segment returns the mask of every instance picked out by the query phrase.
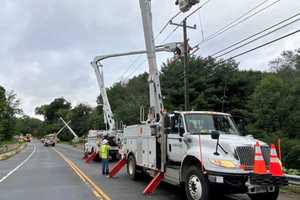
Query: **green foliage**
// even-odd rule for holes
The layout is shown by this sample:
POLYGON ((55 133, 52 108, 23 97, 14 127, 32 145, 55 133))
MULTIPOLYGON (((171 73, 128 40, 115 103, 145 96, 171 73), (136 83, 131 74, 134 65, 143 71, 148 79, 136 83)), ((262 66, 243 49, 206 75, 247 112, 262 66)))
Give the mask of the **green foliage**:
POLYGON ((91 115, 92 110, 89 106, 82 104, 80 104, 74 108, 72 110, 71 109, 67 115, 65 120, 69 121, 69 120, 71 121, 70 126, 79 137, 87 133, 90 128, 89 123, 88 125, 90 115, 91 115))
POLYGON ((19 104, 19 100, 16 98, 16 94, 12 92, 7 93, 5 89, 1 86, 0 87, 0 141, 6 140, 10 140, 14 134, 15 118, 16 114, 20 114, 21 110, 18 108, 19 104))
POLYGON ((61 117, 65 117, 70 110, 71 108, 71 103, 66 100, 63 98, 58 98, 56 99, 48 105, 43 105, 39 107, 37 107, 35 111, 37 113, 35 114, 43 115, 45 120, 45 122, 52 123, 57 122, 60 116, 61 117))
POLYGON ((44 131, 44 125, 43 121, 40 120, 35 118, 30 118, 30 117, 25 115, 25 116, 16 119, 15 129, 15 133, 19 135, 21 134, 25 135, 26 134, 32 134, 32 136, 39 138, 46 134, 44 131))

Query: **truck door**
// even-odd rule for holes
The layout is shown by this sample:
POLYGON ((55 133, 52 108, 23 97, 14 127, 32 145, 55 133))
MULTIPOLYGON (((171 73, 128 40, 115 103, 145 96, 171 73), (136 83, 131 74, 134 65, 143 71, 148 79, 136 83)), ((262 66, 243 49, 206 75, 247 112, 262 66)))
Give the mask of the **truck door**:
POLYGON ((168 159, 173 162, 181 162, 186 152, 186 147, 184 141, 183 143, 183 138, 182 136, 184 132, 184 127, 181 115, 177 114, 175 114, 171 119, 171 129, 168 135, 167 144, 168 159))

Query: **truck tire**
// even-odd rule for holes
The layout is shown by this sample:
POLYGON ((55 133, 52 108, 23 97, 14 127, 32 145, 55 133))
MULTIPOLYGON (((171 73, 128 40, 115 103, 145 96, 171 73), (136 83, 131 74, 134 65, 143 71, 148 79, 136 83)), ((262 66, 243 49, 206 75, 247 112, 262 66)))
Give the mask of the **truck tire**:
POLYGON ((186 194, 188 200, 209 200, 210 198, 210 187, 209 183, 207 179, 201 172, 199 168, 200 167, 192 166, 190 167, 189 167, 185 173, 185 179, 184 186, 186 194))
POLYGON ((248 194, 248 196, 249 196, 251 200, 277 200, 277 199, 279 195, 279 187, 275 187, 275 191, 274 192, 270 192, 255 194, 248 194))
POLYGON ((130 155, 127 162, 127 173, 129 177, 133 180, 137 180, 138 176, 138 174, 136 168, 137 168, 136 163, 135 157, 132 155, 130 155))

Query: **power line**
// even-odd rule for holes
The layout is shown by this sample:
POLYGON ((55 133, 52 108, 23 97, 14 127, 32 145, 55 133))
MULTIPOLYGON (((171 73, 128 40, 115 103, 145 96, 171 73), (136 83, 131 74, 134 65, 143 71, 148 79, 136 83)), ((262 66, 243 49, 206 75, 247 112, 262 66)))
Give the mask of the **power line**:
MULTIPOLYGON (((133 60, 127 69, 116 81, 117 82, 123 79, 124 79, 124 77, 135 65, 143 56, 144 55, 140 55, 135 59, 133 60)), ((174 19, 181 14, 181 12, 176 13, 174 16, 170 17, 172 18, 166 23, 167 24, 163 26, 161 31, 157 33, 154 39, 156 40, 162 33, 164 30, 168 25, 171 19, 172 21, 174 19)), ((162 41, 164 42, 170 38, 171 36, 176 30, 174 30, 162 41)), ((127 75, 126 77, 128 77, 127 75)))
POLYGON ((217 37, 223 33, 244 22, 260 13, 264 11, 281 1, 282 0, 277 0, 266 6, 260 9, 252 14, 248 16, 247 15, 249 14, 269 1, 270 0, 265 0, 239 17, 227 25, 217 31, 209 36, 207 38, 196 45, 194 46, 197 48, 193 53, 193 54, 197 52, 199 49, 199 45, 200 45, 217 37))
MULTIPOLYGON (((134 66, 138 60, 140 60, 141 57, 142 59, 142 55, 140 55, 131 63, 127 69, 117 80, 118 81, 123 79, 127 77, 128 79, 137 69, 137 67, 135 67, 134 71, 128 76, 124 77, 134 66)), ((170 18, 170 19, 162 28, 160 32, 155 36, 155 40, 162 34, 172 20, 179 16, 183 12, 179 12, 170 18)), ((190 14, 185 17, 185 19, 189 17, 198 11, 208 3, 212 0, 208 0, 205 2, 193 11, 190 14)), ((163 43, 167 41, 176 31, 179 27, 180 26, 176 26, 162 41, 161 43, 163 43)), ((143 64, 139 65, 137 66, 139 67, 143 64)), ((143 63, 146 62, 145 60, 143 63)))
POLYGON ((131 78, 129 77, 131 76, 143 65, 146 61, 147 60, 143 60, 143 62, 142 62, 138 65, 136 65, 136 66, 132 72, 127 76, 126 75, 125 79, 131 78))
POLYGON ((250 42, 248 42, 237 47, 220 55, 215 58, 218 58, 228 54, 241 48, 258 40, 265 37, 286 27, 299 21, 300 19, 300 18, 299 18, 295 20, 278 28, 265 34, 261 35, 261 36, 249 41, 250 42))
MULTIPOLYGON (((214 53, 210 56, 214 56, 223 52, 227 50, 232 48, 233 47, 250 39, 265 32, 274 28, 277 26, 282 24, 300 15, 300 13, 298 13, 294 15, 293 16, 279 22, 267 28, 252 35, 237 42, 219 51, 214 53)), ((287 26, 291 24, 290 22, 289 24, 285 25, 287 26)), ((298 18, 296 21, 297 21, 300 19, 298 18)), ((284 27, 280 27, 279 30, 280 29, 284 27)), ((278 30, 278 29, 273 30, 275 31, 278 30)), ((294 23, 295 23, 295 21, 291 22, 294 23)))
POLYGON ((278 0, 267 6, 263 8, 248 16, 247 15, 254 11, 258 8, 267 3, 270 0, 266 0, 257 5, 253 8, 248 11, 227 25, 225 25, 225 26, 214 33, 208 36, 208 38, 204 41, 202 43, 210 40, 216 37, 230 29, 239 24, 256 15, 270 7, 276 3, 280 1, 281 0, 278 0))
POLYGON ((295 31, 280 37, 268 42, 263 44, 251 49, 236 55, 229 58, 230 59, 228 60, 233 59, 237 57, 241 57, 240 56, 244 55, 253 51, 269 45, 283 39, 298 33, 300 32, 300 29, 299 29, 295 31))
MULTIPOLYGON (((231 61, 236 58, 249 53, 253 51, 257 50, 266 46, 268 46, 276 42, 291 36, 296 34, 300 32, 300 29, 297 30, 290 33, 277 38, 268 42, 262 44, 253 48, 243 52, 235 55, 227 59, 221 60, 216 64, 211 66, 212 67, 214 67, 221 64, 225 64, 226 62, 231 61)), ((182 73, 178 73, 176 76, 182 75, 184 73, 180 72, 182 73)), ((180 78, 182 78, 181 76, 180 78)))
POLYGON ((164 25, 159 33, 160 34, 162 34, 164 30, 168 27, 170 21, 171 21, 181 14, 180 10, 178 13, 177 13, 172 17, 171 18, 168 22, 164 25))

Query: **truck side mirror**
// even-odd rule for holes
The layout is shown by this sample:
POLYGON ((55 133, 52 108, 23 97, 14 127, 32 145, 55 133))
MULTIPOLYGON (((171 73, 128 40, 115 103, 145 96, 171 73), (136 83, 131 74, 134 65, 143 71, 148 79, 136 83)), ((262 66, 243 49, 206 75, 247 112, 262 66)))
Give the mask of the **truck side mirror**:
POLYGON ((212 131, 211 134, 211 138, 215 140, 218 140, 220 136, 220 133, 217 131, 212 131))

